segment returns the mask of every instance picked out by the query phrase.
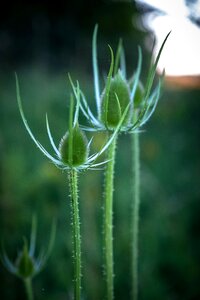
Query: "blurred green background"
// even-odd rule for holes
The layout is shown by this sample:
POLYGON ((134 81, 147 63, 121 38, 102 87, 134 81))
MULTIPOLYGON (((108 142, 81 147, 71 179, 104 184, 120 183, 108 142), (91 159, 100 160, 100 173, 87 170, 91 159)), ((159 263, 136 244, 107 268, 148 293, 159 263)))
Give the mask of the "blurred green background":
MULTIPOLYGON (((144 39, 148 34, 136 28, 136 21, 140 14, 133 3, 125 1, 79 1, 73 4, 66 1, 49 2, 45 1, 18 1, 11 3, 0 12, 0 206, 0 239, 4 241, 9 256, 14 260, 23 243, 23 236, 29 236, 32 216, 35 212, 38 217, 38 229, 37 250, 47 245, 53 217, 58 218, 58 225, 55 246, 48 264, 41 274, 36 277, 33 282, 36 299, 71 299, 73 286, 72 277, 73 272, 71 253, 72 248, 69 192, 67 186, 67 174, 60 172, 38 151, 25 130, 17 107, 15 90, 14 71, 18 73, 25 113, 33 131, 40 141, 50 149, 45 128, 45 113, 48 112, 50 124, 57 144, 67 129, 70 87, 67 81, 67 71, 79 81, 94 108, 94 98, 91 57, 91 38, 95 23, 99 23, 98 49, 99 53, 99 63, 102 74, 108 70, 109 58, 108 43, 115 49, 119 37, 123 37, 128 63, 128 71, 130 76, 137 64, 137 44, 142 45, 144 56, 144 64, 142 78, 146 76, 149 59, 149 53, 145 50, 144 39)), ((199 89, 191 90, 183 87, 175 90, 166 86, 156 112, 140 136, 141 146, 141 196, 140 225, 140 252, 139 269, 140 283, 139 300, 200 300, 200 157, 199 153, 200 121, 199 89)), ((83 299, 104 300, 104 288, 102 251, 102 227, 103 203, 102 199, 103 171, 91 171, 80 175, 80 202, 83 267, 83 299)), ((130 165, 131 159, 129 135, 120 135, 118 148, 115 177, 114 223, 115 286, 115 300, 130 299, 130 226, 131 188, 130 165)), ((8 273, 1 263, 0 268, 0 298, 4 300, 21 300, 26 299, 22 282, 8 273)), ((92 151, 96 150, 103 144, 104 136, 100 133, 96 138, 92 151)))

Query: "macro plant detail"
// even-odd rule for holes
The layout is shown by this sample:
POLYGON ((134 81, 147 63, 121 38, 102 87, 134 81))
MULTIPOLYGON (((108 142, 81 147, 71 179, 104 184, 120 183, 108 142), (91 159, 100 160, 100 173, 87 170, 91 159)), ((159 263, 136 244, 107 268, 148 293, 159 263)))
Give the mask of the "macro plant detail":
POLYGON ((46 252, 42 249, 37 257, 35 256, 36 248, 36 238, 37 224, 36 219, 37 218, 33 217, 32 221, 32 225, 29 248, 28 243, 26 238, 24 238, 24 242, 22 250, 19 252, 15 263, 11 262, 11 261, 5 251, 4 246, 3 248, 1 256, 2 263, 9 272, 23 280, 25 287, 27 295, 28 300, 33 300, 34 298, 33 290, 32 285, 32 279, 43 270, 52 251, 55 239, 56 231, 56 225, 53 220, 52 226, 49 243, 46 252))
POLYGON ((133 299, 136 300, 138 296, 138 239, 139 217, 139 186, 140 182, 139 173, 139 138, 138 134, 141 128, 150 118, 155 110, 160 96, 162 81, 164 74, 160 77, 156 86, 152 89, 156 72, 156 68, 164 46, 170 33, 165 38, 159 51, 154 63, 150 64, 146 82, 144 86, 140 80, 142 65, 142 52, 140 47, 138 47, 138 60, 137 67, 130 78, 127 80, 125 54, 121 39, 119 42, 115 57, 111 47, 108 45, 110 51, 111 61, 105 85, 101 92, 97 56, 97 36, 98 26, 96 25, 94 30, 92 42, 92 56, 95 96, 97 111, 97 117, 93 114, 88 104, 86 97, 81 89, 78 81, 74 83, 70 75, 68 75, 73 92, 70 96, 70 102, 68 130, 61 139, 58 148, 55 143, 50 128, 47 115, 46 116, 46 127, 49 140, 54 152, 54 155, 47 151, 45 147, 36 139, 29 126, 24 114, 21 99, 18 79, 16 74, 16 85, 17 99, 20 113, 25 127, 33 141, 42 153, 54 164, 60 169, 68 172, 68 178, 71 201, 73 240, 74 276, 74 299, 81 300, 81 241, 80 226, 78 184, 78 173, 85 170, 93 170, 98 169, 104 166, 105 170, 104 215, 104 262, 106 282, 107 299, 112 300, 114 297, 114 270, 113 247, 113 207, 114 173, 115 159, 118 135, 123 132, 132 134, 132 148, 134 187, 133 191, 132 244, 132 273, 133 299), (92 139, 88 142, 85 131, 93 131, 91 132, 103 131, 107 131, 107 140, 100 150, 96 154, 89 155, 92 139), (79 125, 79 112, 81 111, 89 123, 87 126, 79 125), (106 151, 107 159, 101 162, 97 162, 98 158, 106 151), (74 97, 77 102, 74 104, 74 97))
MULTIPOLYGON (((152 61, 149 69, 146 82, 143 87, 140 79, 142 64, 142 52, 140 47, 138 47, 138 60, 137 67, 130 79, 127 79, 125 57, 124 48, 120 39, 115 57, 112 48, 108 45, 111 57, 111 62, 104 89, 100 93, 99 72, 97 57, 97 36, 98 26, 96 25, 94 30, 92 44, 92 56, 95 96, 97 112, 97 118, 92 112, 85 97, 84 93, 80 90, 80 107, 90 126, 81 126, 81 128, 87 131, 107 131, 109 140, 111 134, 119 124, 122 115, 124 115, 123 121, 107 152, 107 161, 105 173, 105 189, 104 196, 105 200, 104 207, 104 216, 105 270, 107 290, 107 299, 112 300, 114 297, 114 284, 113 279, 114 275, 113 258, 113 202, 114 180, 114 173, 115 155, 118 135, 120 132, 133 133, 132 141, 133 171, 134 183, 133 198, 132 243, 132 253, 133 299, 136 300, 138 293, 138 234, 139 212, 139 146, 138 133, 141 127, 145 125, 154 112, 160 96, 162 81, 164 74, 160 77, 156 86, 152 92, 157 65, 163 49, 170 33, 168 33, 162 44, 154 63, 152 61)), ((74 93, 76 98, 79 98, 74 86, 74 93)))
POLYGON ((140 79, 142 64, 142 52, 140 47, 138 47, 138 60, 137 67, 132 76, 127 80, 125 54, 121 39, 119 42, 115 58, 115 60, 112 48, 108 45, 111 56, 111 62, 104 89, 100 93, 99 74, 99 70, 97 60, 97 36, 98 26, 96 25, 94 30, 92 44, 92 55, 95 97, 97 112, 97 116, 92 113, 83 91, 80 90, 80 107, 90 126, 80 126, 87 131, 113 131, 118 124, 121 115, 127 107, 129 107, 124 120, 120 128, 120 132, 134 133, 142 127, 151 117, 155 109, 159 99, 163 75, 162 75, 152 93, 152 91, 157 65, 163 49, 170 33, 165 38, 159 51, 154 63, 151 63, 148 73, 145 85, 143 86, 140 79), (135 106, 139 111, 136 121, 133 115, 134 115, 135 106), (142 96, 138 104, 139 95, 142 96))
POLYGON ((71 93, 70 102, 69 120, 68 131, 64 134, 57 148, 52 136, 47 115, 46 116, 46 127, 50 143, 55 153, 55 156, 51 155, 35 137, 32 132, 28 124, 23 111, 20 93, 18 78, 16 74, 16 85, 17 99, 20 113, 25 127, 33 141, 42 153, 54 164, 60 169, 68 171, 69 187, 71 200, 72 214, 73 244, 74 272, 74 299, 79 300, 81 297, 81 245, 80 222, 78 196, 78 173, 85 170, 95 170, 108 162, 104 161, 97 163, 96 161, 110 146, 115 138, 122 124, 127 112, 126 108, 117 127, 103 147, 96 153, 89 156, 89 152, 92 139, 88 142, 88 141, 84 132, 80 127, 78 121, 80 105, 81 107, 80 100, 81 92, 79 87, 79 83, 75 86, 69 74, 69 78, 70 82, 71 83, 76 100, 76 105, 74 108, 74 98, 71 93))

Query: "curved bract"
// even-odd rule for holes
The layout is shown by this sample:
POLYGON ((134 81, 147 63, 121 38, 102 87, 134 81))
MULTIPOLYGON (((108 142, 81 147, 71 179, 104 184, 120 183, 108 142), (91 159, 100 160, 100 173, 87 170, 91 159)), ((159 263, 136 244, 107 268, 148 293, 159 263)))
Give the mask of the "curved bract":
POLYGON ((39 257, 35 257, 36 235, 36 229, 37 225, 35 216, 34 218, 33 216, 32 223, 32 227, 29 247, 28 248, 28 243, 26 239, 24 239, 24 243, 23 246, 22 251, 20 251, 18 255, 15 263, 11 262, 6 253, 4 249, 4 248, 1 256, 3 264, 7 269, 8 271, 24 280, 31 279, 36 275, 41 272, 41 271, 44 267, 51 253, 54 244, 56 231, 56 224, 54 220, 52 223, 52 227, 48 246, 45 253, 43 249, 38 256, 39 257))
POLYGON ((140 77, 142 66, 142 52, 140 47, 138 47, 138 60, 137 67, 130 79, 126 79, 126 69, 124 49, 120 39, 115 58, 112 49, 109 45, 111 56, 111 62, 105 85, 101 92, 99 80, 99 72, 97 54, 97 36, 98 26, 96 25, 94 30, 92 44, 92 56, 95 96, 97 111, 97 116, 92 112, 85 97, 84 93, 80 90, 80 107, 84 115, 87 119, 89 123, 89 126, 81 126, 85 130, 92 131, 105 130, 114 131, 119 122, 124 111, 128 107, 126 115, 120 127, 120 131, 123 132, 133 133, 138 131, 151 117, 159 100, 163 77, 164 73, 158 80, 158 82, 152 92, 152 89, 156 72, 156 68, 165 44, 169 36, 170 32, 169 32, 164 40, 154 63, 150 65, 145 85, 140 81, 140 77), (135 109, 137 109, 137 117, 135 120, 135 109))
POLYGON ((33 141, 42 153, 52 162, 59 168, 65 170, 71 170, 73 167, 76 171, 80 171, 88 169, 94 169, 104 164, 108 161, 103 161, 97 164, 96 161, 108 148, 121 128, 122 124, 127 113, 128 106, 122 115, 120 121, 114 131, 109 140, 102 147, 98 152, 89 156, 90 147, 92 140, 88 142, 85 134, 79 126, 78 123, 79 109, 82 108, 82 104, 79 99, 84 96, 79 87, 79 83, 75 86, 69 74, 69 79, 71 83, 76 100, 76 105, 74 110, 74 98, 71 94, 70 101, 69 124, 67 133, 63 137, 60 142, 59 147, 57 147, 54 141, 50 128, 47 115, 46 116, 46 124, 47 132, 49 139, 51 145, 56 155, 53 155, 47 151, 44 147, 36 138, 29 126, 27 121, 23 110, 21 98, 18 78, 15 73, 16 83, 16 88, 18 105, 21 116, 26 129, 30 136, 33 141))

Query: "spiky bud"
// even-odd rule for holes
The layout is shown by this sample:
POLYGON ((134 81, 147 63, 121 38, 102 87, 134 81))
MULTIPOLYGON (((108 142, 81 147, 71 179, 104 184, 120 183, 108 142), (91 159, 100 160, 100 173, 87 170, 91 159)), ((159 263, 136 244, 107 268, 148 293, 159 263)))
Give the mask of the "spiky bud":
MULTIPOLYGON (((111 81, 108 99, 105 90, 103 91, 101 99, 101 120, 109 129, 113 129, 116 128, 126 108, 130 102, 130 91, 128 85, 121 72, 119 71, 111 81)), ((127 124, 129 120, 130 115, 128 112, 125 118, 124 117, 123 125, 127 124)))
POLYGON ((77 167, 83 164, 84 164, 88 157, 88 148, 87 146, 88 142, 85 134, 79 127, 77 123, 72 129, 71 136, 68 131, 62 139, 59 146, 60 157, 63 162, 64 163, 72 167, 77 167))
POLYGON ((35 270, 33 258, 29 255, 27 243, 28 242, 24 241, 24 244, 22 252, 19 255, 16 262, 17 272, 20 277, 24 279, 30 278, 34 276, 35 270))

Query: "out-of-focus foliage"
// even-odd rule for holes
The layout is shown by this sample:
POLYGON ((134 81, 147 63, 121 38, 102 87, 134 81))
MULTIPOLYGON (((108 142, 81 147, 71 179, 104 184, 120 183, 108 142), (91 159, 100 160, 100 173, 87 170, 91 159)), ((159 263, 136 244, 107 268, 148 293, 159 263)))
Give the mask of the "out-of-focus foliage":
MULTIPOLYGON (((136 13, 131 3, 100 2, 91 4, 88 14, 81 0, 77 10, 68 4, 57 9, 52 5, 26 5, 23 11, 20 5, 5 13, 0 24, 0 147, 0 233, 10 257, 14 258, 17 250, 21 248, 24 234, 28 237, 32 214, 36 213, 38 217, 38 249, 47 245, 51 228, 49 224, 54 217, 58 217, 57 235, 52 255, 45 270, 33 281, 36 299, 70 299, 72 288, 71 229, 70 202, 67 187, 67 174, 62 173, 46 160, 31 141, 23 126, 17 107, 13 71, 16 70, 20 79, 21 93, 27 118, 35 134, 41 142, 48 143, 45 126, 45 113, 48 112, 49 119, 57 144, 67 129, 70 87, 67 83, 67 70, 72 74, 73 78, 78 78, 88 97, 94 103, 91 60, 91 37, 95 22, 99 22, 103 40, 99 39, 99 60, 103 69, 108 70, 109 60, 108 41, 114 48, 120 35, 124 38, 130 70, 136 66, 137 43, 143 44, 143 33, 139 33, 132 25, 132 18, 136 13), (90 20, 89 13, 93 13, 90 20)), ((200 298, 199 280, 200 276, 200 188, 200 160, 199 151, 200 117, 199 90, 169 90, 165 88, 163 96, 153 117, 140 136, 141 144, 141 183, 140 242, 140 300, 196 300, 200 298)), ((103 174, 99 171, 90 171, 80 175, 80 194, 83 264, 83 289, 86 299, 103 300, 104 284, 102 262, 102 198, 103 174)), ((115 281, 116 299, 130 299, 130 215, 132 183, 130 177, 130 135, 120 135, 115 176, 114 228, 115 266, 115 281)), ((24 290, 21 282, 10 274, 0 264, 0 299, 25 300, 24 290)), ((97 134, 92 151, 99 149, 104 141, 104 134, 97 134)), ((145 56, 145 65, 149 57, 145 56)), ((142 73, 145 79, 145 67, 142 73)))

